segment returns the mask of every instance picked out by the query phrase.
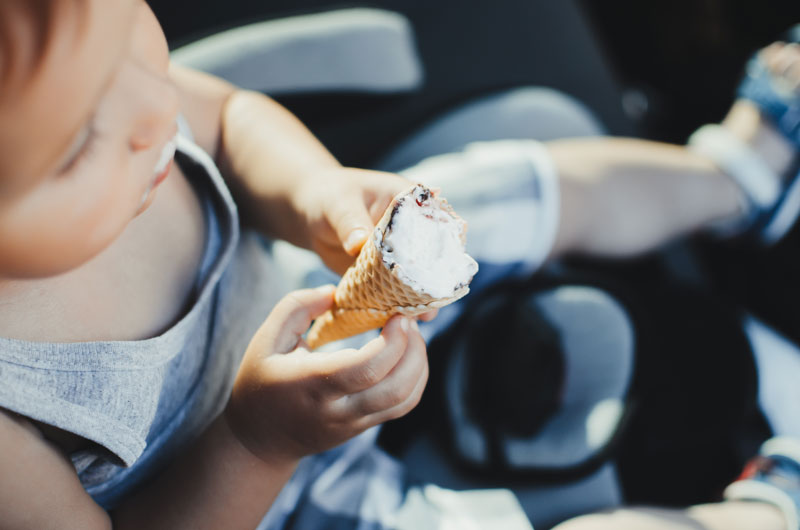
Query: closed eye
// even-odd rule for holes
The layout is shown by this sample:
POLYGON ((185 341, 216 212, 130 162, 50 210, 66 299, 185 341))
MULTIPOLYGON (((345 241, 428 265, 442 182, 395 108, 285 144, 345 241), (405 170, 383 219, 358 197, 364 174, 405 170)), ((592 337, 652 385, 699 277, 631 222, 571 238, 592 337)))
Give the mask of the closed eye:
POLYGON ((83 161, 90 155, 97 139, 97 130, 94 125, 94 120, 92 119, 87 126, 83 129, 70 149, 66 161, 57 172, 60 175, 65 175, 73 171, 83 161))

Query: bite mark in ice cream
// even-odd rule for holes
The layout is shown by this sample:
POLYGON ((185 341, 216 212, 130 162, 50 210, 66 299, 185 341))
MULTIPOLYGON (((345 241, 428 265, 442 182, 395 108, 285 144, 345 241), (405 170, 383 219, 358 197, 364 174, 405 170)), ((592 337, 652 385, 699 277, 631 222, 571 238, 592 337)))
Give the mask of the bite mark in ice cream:
POLYGON ((417 186, 410 193, 398 199, 394 206, 391 219, 384 232, 378 227, 374 233, 375 243, 382 254, 383 261, 389 269, 407 284, 416 290, 436 298, 448 297, 469 283, 479 266, 464 250, 466 231, 466 222, 454 215, 451 209, 444 207, 441 201, 425 187, 417 186))

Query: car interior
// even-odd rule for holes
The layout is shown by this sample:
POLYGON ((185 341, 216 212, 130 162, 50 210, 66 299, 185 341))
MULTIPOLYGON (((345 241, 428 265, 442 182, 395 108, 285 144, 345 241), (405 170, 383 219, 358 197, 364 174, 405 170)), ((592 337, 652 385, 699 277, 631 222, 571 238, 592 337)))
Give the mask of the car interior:
MULTIPOLYGON (((340 3, 315 0, 192 2, 185 0, 148 0, 165 30, 175 61, 219 75, 244 87, 266 93, 294 112, 343 164, 370 168, 397 143, 438 115, 476 97, 524 86, 550 87, 579 99, 596 115, 608 133, 682 144, 699 125, 720 120, 731 104, 747 58, 800 19, 800 3, 792 0, 772 1, 683 0, 643 2, 636 0, 499 0, 492 2, 397 0, 340 3)), ((637 351, 681 350, 681 360, 708 346, 707 337, 693 335, 691 323, 713 311, 720 316, 711 324, 722 329, 736 317, 723 300, 738 299, 796 341, 800 336, 795 316, 800 308, 791 293, 800 291, 800 229, 795 229, 782 243, 765 252, 711 245, 702 238, 689 238, 661 252, 624 264, 577 260, 568 263, 571 273, 546 286, 533 301, 546 310, 555 290, 569 283, 613 293, 624 305, 659 300, 658 323, 616 322, 607 329, 629 334, 628 326, 638 327, 637 351), (671 333, 670 339, 655 345, 642 328, 671 333), (667 294, 654 285, 666 278, 683 286, 667 294)), ((616 434, 611 430, 593 459, 544 472, 492 474, 447 451, 445 443, 453 443, 453 430, 438 432, 441 415, 446 415, 447 380, 432 390, 439 400, 385 429, 380 442, 417 471, 419 480, 433 480, 452 488, 484 487, 510 482, 536 528, 542 528, 571 515, 621 503, 623 498, 678 506, 708 494, 717 482, 706 482, 675 494, 681 469, 713 450, 712 442, 695 448, 678 435, 683 452, 670 453, 662 462, 660 487, 648 486, 636 466, 654 455, 635 455, 617 467, 606 462, 616 434)), ((736 381, 745 381, 743 362, 731 364, 730 386, 696 391, 708 402, 735 391, 736 381)), ((733 412, 746 418, 755 440, 765 427, 745 397, 733 412)), ((739 460, 720 462, 721 483, 740 468, 739 460)), ((625 428, 626 411, 621 408, 614 429, 625 428)), ((714 362, 729 362, 716 357, 699 370, 714 373, 714 362)), ((430 348, 434 353, 447 347, 446 337, 430 348)), ((738 335, 726 347, 738 352, 738 335)), ((754 447, 741 447, 742 455, 752 454, 754 447)), ((571 329, 570 319, 554 322, 571 329)), ((439 366, 431 355, 432 372, 439 366)), ((623 407, 637 405, 632 397, 623 407)), ((546 384, 541 376, 531 384, 546 384)), ((644 366, 660 371, 658 363, 644 366)))

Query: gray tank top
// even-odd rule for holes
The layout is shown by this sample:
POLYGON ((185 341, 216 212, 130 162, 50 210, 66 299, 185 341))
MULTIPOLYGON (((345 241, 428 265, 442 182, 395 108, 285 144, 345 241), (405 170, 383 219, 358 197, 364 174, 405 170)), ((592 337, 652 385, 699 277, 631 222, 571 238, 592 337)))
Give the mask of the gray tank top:
POLYGON ((81 436, 95 443, 94 448, 69 455, 84 487, 99 504, 108 508, 163 466, 190 440, 198 435, 225 406, 237 368, 249 340, 278 298, 288 290, 270 257, 266 243, 250 233, 240 236, 234 203, 211 157, 184 136, 179 137, 176 159, 202 201, 206 222, 206 245, 191 307, 182 318, 163 334, 146 340, 69 343, 32 342, 0 338, 0 407, 81 436))

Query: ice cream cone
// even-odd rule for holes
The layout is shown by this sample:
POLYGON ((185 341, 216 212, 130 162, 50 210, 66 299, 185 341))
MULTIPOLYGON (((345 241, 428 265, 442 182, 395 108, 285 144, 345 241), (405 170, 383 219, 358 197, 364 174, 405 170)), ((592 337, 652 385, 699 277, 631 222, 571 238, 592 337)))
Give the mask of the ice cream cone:
MULTIPOLYGON (((466 295, 469 291, 468 285, 458 285, 448 296, 435 297, 417 288, 399 274, 394 262, 386 258, 381 246, 387 231, 391 226, 400 202, 416 192, 420 196, 433 197, 433 192, 419 185, 396 196, 376 226, 373 234, 363 246, 353 266, 348 269, 337 286, 334 307, 318 318, 311 327, 306 340, 311 348, 316 348, 326 343, 362 333, 382 326, 395 314, 415 316, 446 305, 466 295)), ((436 199, 442 208, 454 219, 465 225, 444 199, 436 199)), ((462 243, 465 236, 462 232, 462 243)))

